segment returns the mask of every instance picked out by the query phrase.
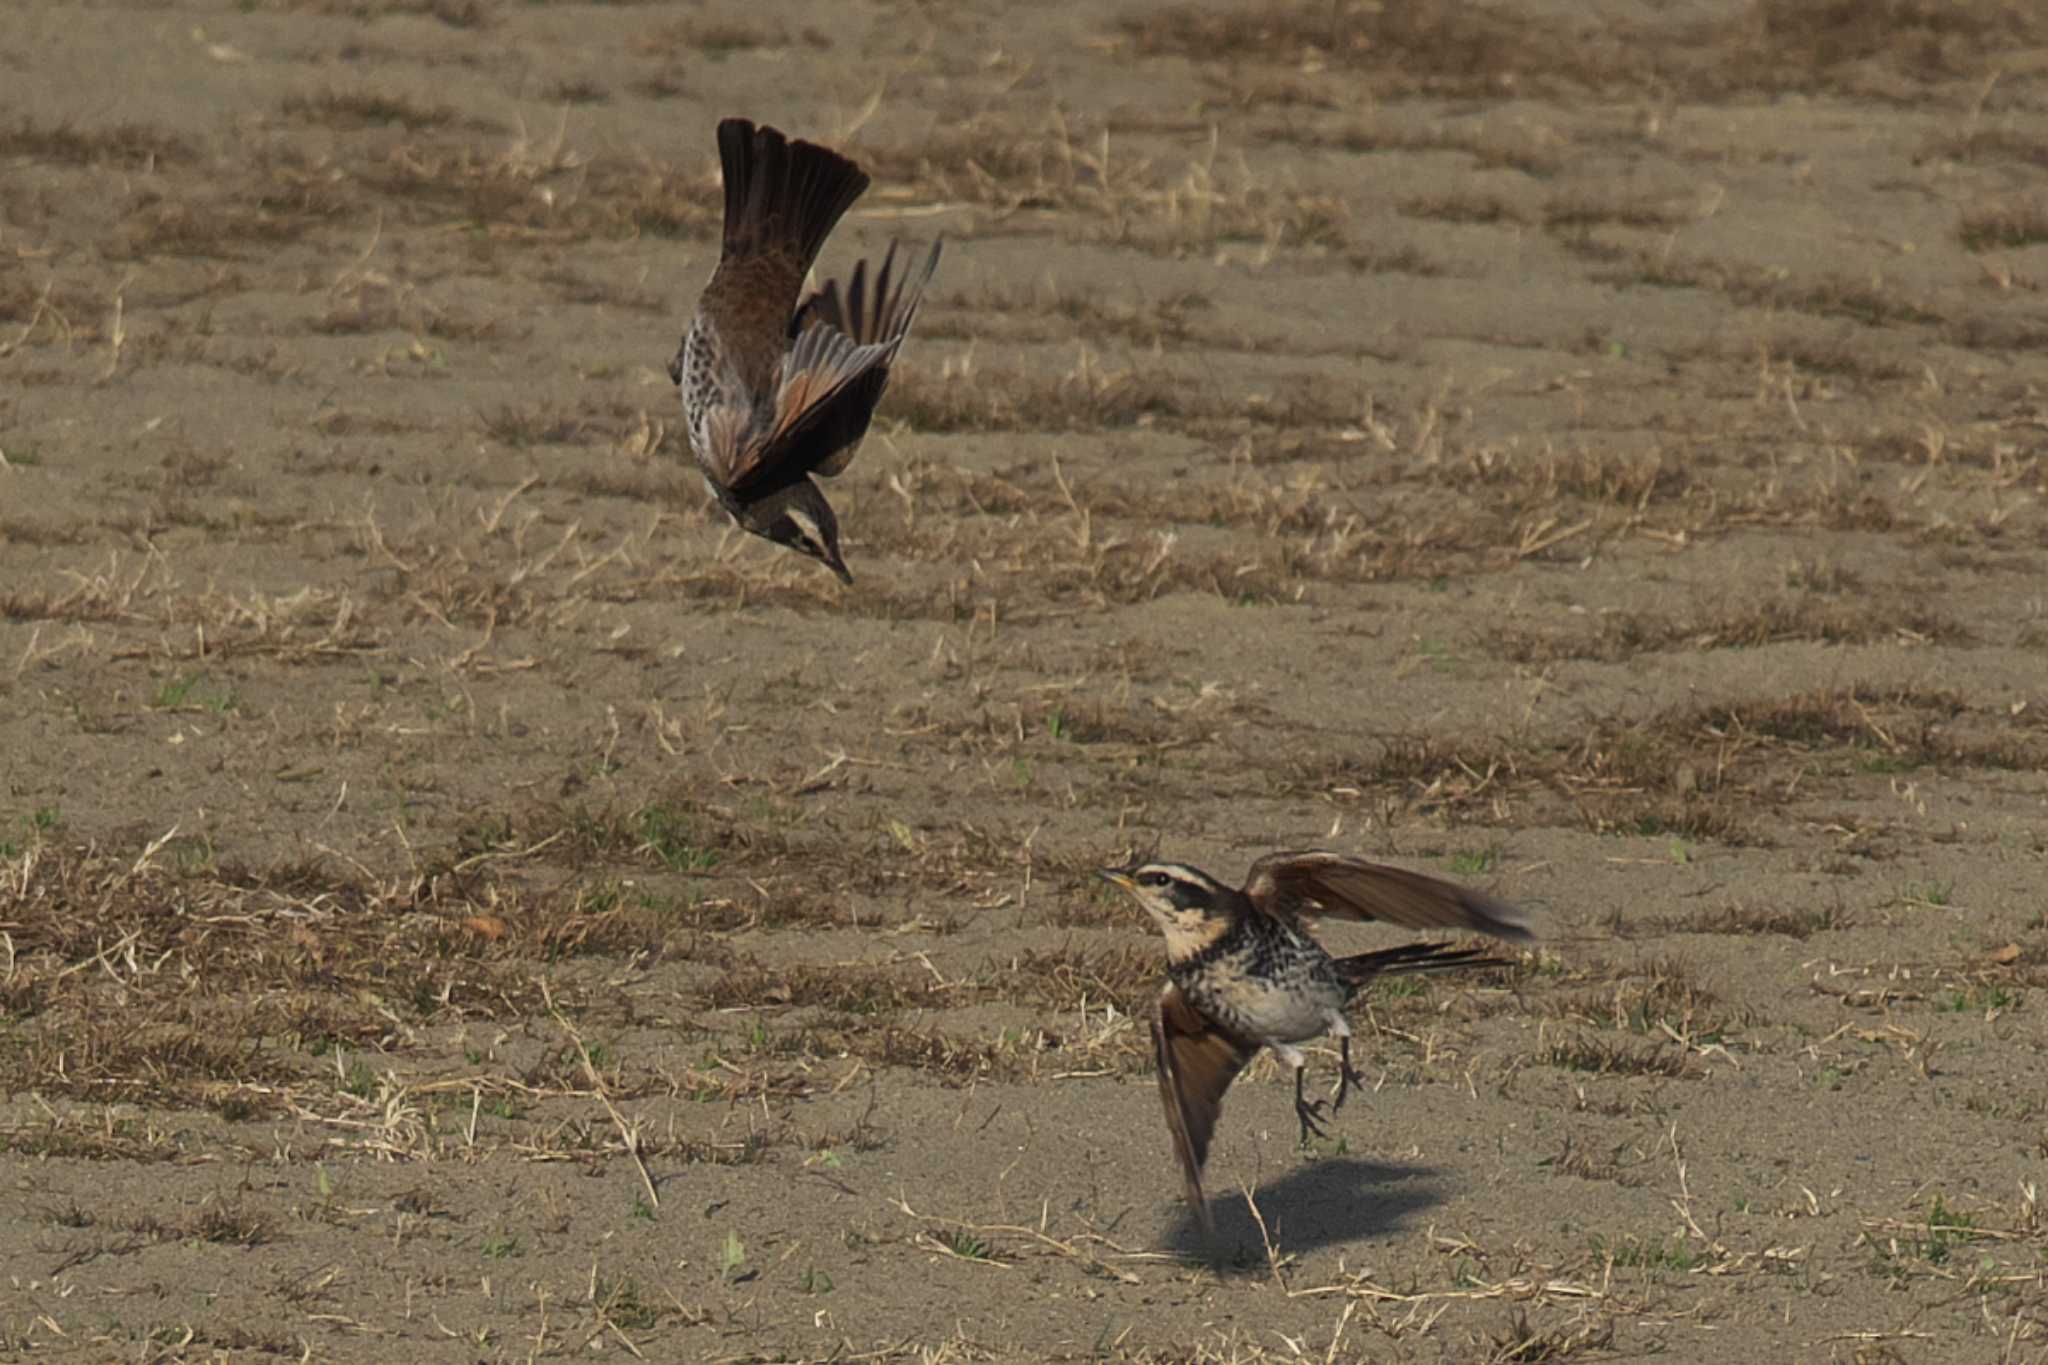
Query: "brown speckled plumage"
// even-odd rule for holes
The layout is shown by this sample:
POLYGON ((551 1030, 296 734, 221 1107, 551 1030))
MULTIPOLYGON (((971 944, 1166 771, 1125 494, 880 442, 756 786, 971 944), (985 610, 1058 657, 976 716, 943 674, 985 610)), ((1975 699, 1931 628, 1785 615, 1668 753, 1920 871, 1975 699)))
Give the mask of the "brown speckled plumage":
POLYGON ((1232 888, 1189 866, 1154 862, 1100 873, 1145 908, 1168 940, 1168 978, 1152 1028, 1162 1101, 1190 1203, 1206 1227, 1210 1221, 1200 1179, 1224 1093, 1261 1047, 1271 1047, 1295 1072, 1296 1109, 1304 1139, 1322 1133, 1325 1110, 1338 1108, 1361 1078, 1351 1065, 1345 1006, 1375 976, 1497 963, 1480 949, 1425 942, 1340 959, 1331 957, 1301 923, 1304 916, 1331 914, 1416 928, 1462 929, 1517 941, 1532 937, 1521 914, 1503 902, 1424 874, 1324 851, 1269 854, 1254 864, 1243 889, 1232 888), (1293 1045, 1326 1034, 1340 1038, 1340 1083, 1334 1102, 1308 1101, 1303 1092, 1306 1061, 1293 1045))
POLYGON ((844 294, 835 280, 799 304, 805 279, 828 234, 870 182, 858 166, 836 152, 742 119, 726 119, 717 128, 724 183, 724 224, 720 259, 668 369, 679 390, 691 450, 712 494, 742 528, 817 559, 847 582, 835 515, 811 476, 834 476, 845 468, 860 442, 941 252, 937 243, 917 272, 898 272, 894 243, 869 282, 867 262, 857 265, 844 294))

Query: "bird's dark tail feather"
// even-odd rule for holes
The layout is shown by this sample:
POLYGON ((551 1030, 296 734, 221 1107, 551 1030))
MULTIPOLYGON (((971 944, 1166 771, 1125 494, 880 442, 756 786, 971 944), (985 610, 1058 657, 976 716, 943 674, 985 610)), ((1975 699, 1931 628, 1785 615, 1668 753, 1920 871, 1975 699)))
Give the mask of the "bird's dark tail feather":
POLYGON ((814 143, 786 138, 779 130, 732 117, 718 124, 718 138, 724 182, 723 255, 730 257, 783 252, 797 257, 801 271, 807 271, 838 221, 871 181, 853 161, 814 143))
POLYGON ((1424 942, 1338 959, 1334 964, 1342 981, 1354 992, 1379 975, 1507 965, 1507 960, 1490 955, 1488 949, 1477 947, 1457 948, 1449 944, 1424 942))

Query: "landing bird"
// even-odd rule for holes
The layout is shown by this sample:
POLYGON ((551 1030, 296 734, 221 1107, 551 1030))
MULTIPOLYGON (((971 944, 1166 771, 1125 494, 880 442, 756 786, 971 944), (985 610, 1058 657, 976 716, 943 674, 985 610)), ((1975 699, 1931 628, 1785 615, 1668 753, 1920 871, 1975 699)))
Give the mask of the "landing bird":
POLYGON ((1326 1134, 1322 1114, 1342 1107, 1350 1089, 1365 1080, 1352 1066, 1346 1005, 1377 975, 1502 964, 1480 949, 1425 942, 1334 960, 1302 926, 1303 917, 1337 915, 1419 929, 1466 929, 1517 942, 1533 939, 1522 914, 1504 902, 1426 875, 1323 851, 1273 853, 1255 861, 1242 890, 1229 887, 1191 866, 1161 862, 1101 870, 1098 874, 1130 895, 1154 920, 1167 939, 1168 977, 1152 1028, 1160 1093, 1190 1203, 1205 1227, 1214 1230, 1200 1180, 1224 1093, 1261 1047, 1270 1047, 1295 1073, 1295 1104, 1303 1141, 1326 1134), (1306 1059, 1294 1045, 1327 1034, 1340 1039, 1340 1078, 1334 1104, 1304 1097, 1306 1059))
POLYGON ((742 528, 818 560, 849 585, 835 514, 811 475, 835 476, 845 469, 858 448, 941 251, 936 242, 921 268, 897 273, 893 241, 870 282, 866 260, 857 264, 843 293, 835 279, 798 304, 805 279, 828 234, 871 181, 858 166, 838 153, 741 118, 723 119, 717 130, 725 186, 721 257, 668 369, 679 390, 693 454, 711 493, 742 528))

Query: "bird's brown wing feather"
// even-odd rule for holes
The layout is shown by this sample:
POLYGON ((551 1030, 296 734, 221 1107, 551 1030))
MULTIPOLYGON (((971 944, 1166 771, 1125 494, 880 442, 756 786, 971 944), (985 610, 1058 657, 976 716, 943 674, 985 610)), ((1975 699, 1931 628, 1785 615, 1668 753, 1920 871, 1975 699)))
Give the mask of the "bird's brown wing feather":
POLYGON ((1415 929, 1465 929, 1519 942, 1534 938, 1523 912, 1500 899, 1432 876, 1324 851, 1300 851, 1269 854, 1254 863, 1243 891, 1258 911, 1279 920, 1323 914, 1379 921, 1415 929))
POLYGON ((810 428, 807 444, 823 456, 809 471, 829 478, 843 472, 856 453, 894 361, 940 259, 942 243, 934 243, 920 270, 896 272, 896 243, 891 243, 870 284, 867 261, 858 262, 843 292, 837 280, 831 280, 805 301, 796 314, 797 335, 788 372, 793 378, 798 372, 796 354, 807 339, 824 332, 816 344, 837 356, 843 351, 842 341, 854 344, 825 385, 812 384, 803 396, 805 411, 794 415, 810 428))
POLYGON ((705 418, 705 448, 699 455, 706 472, 722 487, 730 488, 748 477, 753 471, 761 453, 760 444, 745 441, 746 414, 742 408, 724 402, 710 409, 705 418))
POLYGON ((1220 1028, 1191 1006, 1175 985, 1164 989, 1152 1030, 1160 1091, 1169 1129, 1184 1177, 1187 1199, 1205 1228, 1213 1228, 1200 1180, 1225 1092, 1259 1047, 1220 1028))

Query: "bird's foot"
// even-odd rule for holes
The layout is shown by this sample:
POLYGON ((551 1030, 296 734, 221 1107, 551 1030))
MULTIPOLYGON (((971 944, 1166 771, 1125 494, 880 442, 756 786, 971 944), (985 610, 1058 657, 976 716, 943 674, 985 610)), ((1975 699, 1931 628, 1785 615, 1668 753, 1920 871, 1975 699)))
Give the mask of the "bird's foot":
POLYGON ((1312 1137, 1328 1138, 1329 1134, 1322 1117, 1331 1108, 1326 1100, 1308 1100, 1303 1089, 1306 1067, 1297 1068, 1295 1101, 1297 1116, 1301 1126, 1300 1144, 1305 1147, 1310 1143, 1312 1137))
POLYGON ((1328 1139, 1329 1133, 1322 1116, 1330 1107, 1327 1100, 1303 1101, 1297 1104, 1297 1114, 1300 1124, 1300 1144, 1306 1148, 1314 1137, 1328 1139))

